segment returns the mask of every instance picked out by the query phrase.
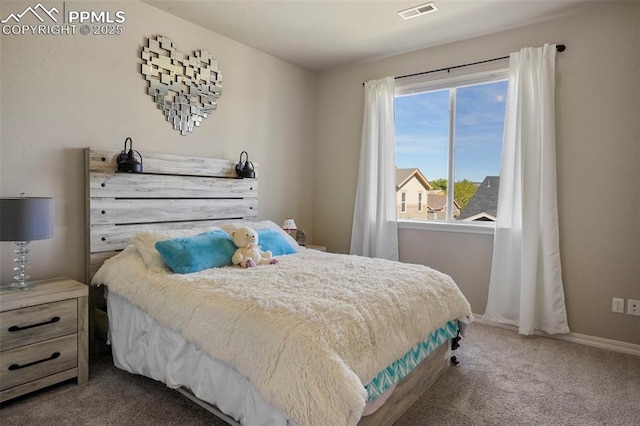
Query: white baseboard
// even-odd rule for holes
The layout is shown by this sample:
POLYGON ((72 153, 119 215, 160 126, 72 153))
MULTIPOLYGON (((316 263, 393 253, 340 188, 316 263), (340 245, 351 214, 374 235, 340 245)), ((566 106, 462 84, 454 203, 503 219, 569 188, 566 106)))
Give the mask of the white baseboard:
MULTIPOLYGON (((614 351, 637 356, 640 356, 640 345, 610 339, 570 332, 571 333, 560 335, 552 335, 536 330, 534 334, 546 337, 585 345, 614 351)), ((483 315, 473 314, 475 322, 482 324, 518 331, 518 327, 511 325, 493 322, 494 321, 485 321, 483 315)))

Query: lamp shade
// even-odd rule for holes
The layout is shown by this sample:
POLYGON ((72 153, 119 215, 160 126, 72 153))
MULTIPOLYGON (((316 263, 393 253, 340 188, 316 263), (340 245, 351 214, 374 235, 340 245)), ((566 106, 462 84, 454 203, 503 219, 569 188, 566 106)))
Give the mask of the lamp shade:
POLYGON ((286 218, 282 226, 282 229, 287 230, 297 230, 297 226, 293 218, 286 218))
POLYGON ((25 241, 42 240, 51 238, 53 234, 52 217, 52 211, 53 199, 44 197, 18 197, 12 198, 3 196, 0 200, 0 241, 25 241))

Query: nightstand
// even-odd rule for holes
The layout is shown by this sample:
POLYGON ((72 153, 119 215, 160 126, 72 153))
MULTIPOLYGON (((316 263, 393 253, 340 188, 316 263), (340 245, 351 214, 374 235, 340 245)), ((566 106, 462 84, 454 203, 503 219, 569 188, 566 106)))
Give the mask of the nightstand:
POLYGON ((306 245, 305 247, 309 249, 311 249, 319 251, 326 252, 327 250, 325 246, 311 245, 306 245))
POLYGON ((68 379, 77 378, 77 383, 82 384, 88 382, 88 286, 67 278, 55 278, 47 280, 37 281, 29 290, 17 290, 5 285, 0 287, 0 402, 19 396, 68 379))

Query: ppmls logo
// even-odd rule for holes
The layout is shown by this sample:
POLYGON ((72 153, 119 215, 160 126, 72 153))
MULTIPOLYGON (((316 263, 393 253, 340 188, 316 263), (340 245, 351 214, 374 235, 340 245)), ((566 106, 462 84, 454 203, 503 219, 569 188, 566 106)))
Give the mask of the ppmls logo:
POLYGON ((80 34, 85 35, 91 34, 96 35, 118 35, 123 33, 122 23, 126 20, 125 11, 119 10, 114 12, 102 10, 98 11, 92 10, 68 10, 65 14, 66 6, 65 2, 61 2, 61 7, 63 11, 61 17, 59 8, 54 5, 49 8, 45 7, 42 3, 38 3, 34 6, 28 6, 20 13, 11 13, 5 18, 1 20, 3 35, 75 35, 78 28, 80 34))
POLYGON ((58 23, 57 19, 54 15, 55 12, 56 16, 59 12, 55 6, 48 10, 39 2, 35 7, 28 6, 22 13, 16 14, 12 13, 5 19, 0 22, 3 24, 8 24, 12 19, 15 23, 19 23, 22 18, 26 15, 30 14, 36 17, 40 22, 44 23, 46 21, 42 18, 42 14, 48 16, 52 21, 58 23))

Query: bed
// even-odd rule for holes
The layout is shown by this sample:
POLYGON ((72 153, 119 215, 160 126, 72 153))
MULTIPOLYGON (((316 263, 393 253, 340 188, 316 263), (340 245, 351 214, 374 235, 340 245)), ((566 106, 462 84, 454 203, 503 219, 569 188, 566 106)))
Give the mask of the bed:
POLYGON ((458 339, 463 324, 471 321, 471 308, 449 276, 423 266, 314 251, 300 246, 272 222, 257 219, 257 179, 236 179, 233 161, 171 155, 144 153, 144 174, 114 173, 117 150, 86 149, 87 208, 87 281, 94 283, 91 322, 96 335, 111 338, 115 366, 130 372, 148 376, 178 390, 231 424, 263 425, 391 425, 450 366, 451 342, 458 339), (246 224, 287 244, 294 251, 281 255, 277 265, 263 265, 247 269, 225 265, 185 274, 173 273, 154 248, 157 241, 195 241, 199 238, 223 238, 238 227, 246 224), (104 286, 109 290, 106 302, 101 296, 104 286))

